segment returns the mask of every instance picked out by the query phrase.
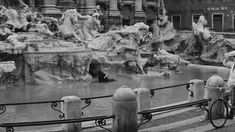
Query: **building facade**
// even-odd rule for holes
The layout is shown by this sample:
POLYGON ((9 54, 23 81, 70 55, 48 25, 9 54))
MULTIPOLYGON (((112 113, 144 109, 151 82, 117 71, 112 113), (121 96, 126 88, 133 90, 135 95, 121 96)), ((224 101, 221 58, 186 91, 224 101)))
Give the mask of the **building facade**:
MULTIPOLYGON (((43 15, 47 16, 60 17, 61 14, 68 9, 72 9, 77 8, 81 14, 90 14, 96 5, 100 5, 100 9, 102 13, 101 21, 107 30, 111 25, 131 25, 137 22, 141 21, 145 22, 149 25, 151 25, 157 16, 160 3, 163 0, 22 0, 27 4, 35 11, 41 12, 43 15)), ((204 15, 208 22, 207 26, 212 30, 219 31, 235 31, 235 0, 164 0, 165 5, 170 21, 173 22, 174 27, 178 30, 191 30, 192 21, 197 22, 200 15, 204 15)), ((6 3, 14 4, 16 0, 11 0, 12 2, 7 1, 9 0, 2 0, 6 3)))
POLYGON ((175 28, 179 30, 179 29, 184 30, 184 29, 189 30, 191 30, 192 22, 192 21, 197 22, 199 18, 200 15, 204 15, 208 22, 207 27, 208 27, 212 30, 220 32, 224 31, 234 31, 235 27, 235 0, 165 0, 165 5, 168 12, 169 17, 173 23, 175 28))
POLYGON ((92 9, 93 8, 97 5, 100 5, 100 9, 103 15, 102 16, 102 24, 105 25, 106 29, 112 25, 131 25, 137 22, 141 22, 141 21, 145 22, 150 25, 156 19, 157 13, 158 4, 158 0, 22 0, 26 3, 35 11, 42 12, 43 15, 52 16, 57 16, 63 12, 68 9, 77 8, 80 13, 84 15, 85 14, 90 14, 92 9))

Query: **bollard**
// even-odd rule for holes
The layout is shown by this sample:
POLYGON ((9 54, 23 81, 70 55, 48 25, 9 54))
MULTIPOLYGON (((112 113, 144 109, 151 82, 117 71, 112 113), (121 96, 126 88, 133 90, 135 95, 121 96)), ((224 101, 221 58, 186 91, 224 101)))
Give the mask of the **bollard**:
POLYGON ((114 94, 113 97, 113 108, 112 110, 114 117, 112 126, 113 132, 136 132, 138 131, 137 126, 137 99, 136 95, 132 89, 126 87, 122 87, 118 89, 117 89, 114 94))
MULTIPOLYGON (((205 89, 205 93, 204 98, 206 99, 210 99, 211 97, 211 100, 208 105, 208 109, 210 109, 213 102, 218 99, 221 98, 222 98, 223 95, 225 90, 221 90, 220 87, 224 87, 224 83, 223 79, 219 76, 215 74, 216 75, 211 76, 207 81, 205 89)), ((217 104, 213 106, 213 110, 211 112, 213 119, 218 119, 224 116, 224 109, 222 104, 221 103, 217 103, 217 104)), ((206 116, 207 120, 209 116, 207 114, 206 116)))
MULTIPOLYGON (((151 97, 150 90, 146 88, 138 88, 134 89, 134 90, 137 95, 138 112, 141 112, 142 111, 151 109, 151 97)), ((141 121, 144 119, 142 115, 138 115, 138 119, 141 121)))
POLYGON ((203 80, 196 79, 190 80, 189 83, 194 83, 192 84, 191 84, 189 90, 193 92, 193 94, 190 92, 189 91, 188 98, 189 102, 201 100, 204 98, 205 87, 204 82, 203 80))
MULTIPOLYGON (((62 113, 63 111, 65 115, 65 119, 77 119, 81 118, 81 99, 79 97, 75 96, 67 96, 62 98, 62 99, 64 102, 63 101, 61 107, 62 109, 62 113)), ((67 132, 80 132, 81 130, 81 123, 71 123, 67 124, 64 124, 62 125, 64 130, 67 132)))

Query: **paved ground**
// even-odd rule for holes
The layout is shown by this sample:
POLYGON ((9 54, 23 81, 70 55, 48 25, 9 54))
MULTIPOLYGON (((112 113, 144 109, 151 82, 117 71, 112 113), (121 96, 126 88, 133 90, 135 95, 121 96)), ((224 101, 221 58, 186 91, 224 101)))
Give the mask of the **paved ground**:
POLYGON ((159 125, 155 124, 152 126, 145 127, 144 129, 139 130, 139 132, 235 132, 235 119, 233 120, 228 120, 226 124, 223 128, 217 129, 214 128, 211 124, 209 120, 205 120, 204 112, 201 110, 197 108, 187 108, 189 109, 184 109, 179 112, 178 113, 174 112, 169 116, 166 116, 165 119, 161 118, 157 119, 153 119, 158 121, 156 122, 160 122, 164 120, 170 120, 170 122, 168 123, 163 124, 159 125))
MULTIPOLYGON (((235 132, 235 119, 233 120, 228 120, 226 124, 223 128, 217 129, 214 128, 211 124, 209 120, 205 120, 205 111, 204 111, 197 107, 190 107, 188 108, 180 109, 178 110, 170 111, 163 113, 153 114, 153 118, 151 121, 144 125, 139 128, 139 132, 235 132)), ((95 127, 87 129, 83 129, 82 132, 106 132, 105 130, 95 127)), ((108 121, 106 128, 112 129, 111 128, 111 121, 108 121)), ((87 125, 89 124, 86 125, 91 126, 91 124, 87 125)), ((94 123, 93 126, 95 126, 94 123)))
MULTIPOLYGON (((154 113, 151 121, 144 125, 143 125, 139 128, 139 132, 235 132, 235 119, 231 120, 228 120, 226 124, 223 128, 217 129, 214 128, 208 120, 205 120, 205 111, 204 111, 197 107, 191 107, 187 108, 169 111, 162 113, 154 113)), ((96 126, 94 122, 87 122, 82 124, 83 128, 82 132, 107 132, 107 131, 96 126)), ((60 130, 63 130, 61 129, 56 129, 58 128, 51 130, 46 130, 32 131, 35 132, 65 132, 60 130)), ((113 128, 111 128, 112 120, 107 120, 107 125, 104 127, 110 130, 113 128)), ((31 131, 26 131, 29 132, 33 132, 31 131)))

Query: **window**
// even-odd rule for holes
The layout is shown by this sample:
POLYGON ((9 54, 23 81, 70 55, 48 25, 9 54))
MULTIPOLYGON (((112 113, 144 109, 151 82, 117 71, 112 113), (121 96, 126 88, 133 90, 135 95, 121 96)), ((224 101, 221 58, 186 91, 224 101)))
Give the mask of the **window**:
POLYGON ((213 13, 212 16, 212 26, 213 30, 219 32, 223 31, 224 21, 224 17, 223 13, 213 13))
POLYGON ((233 29, 235 29, 235 13, 233 16, 233 29))
POLYGON ((173 24, 174 28, 178 29, 176 30, 181 30, 181 16, 179 15, 175 15, 171 16, 171 21, 173 24))
POLYGON ((200 2, 200 3, 204 0, 193 0, 194 3, 200 2))

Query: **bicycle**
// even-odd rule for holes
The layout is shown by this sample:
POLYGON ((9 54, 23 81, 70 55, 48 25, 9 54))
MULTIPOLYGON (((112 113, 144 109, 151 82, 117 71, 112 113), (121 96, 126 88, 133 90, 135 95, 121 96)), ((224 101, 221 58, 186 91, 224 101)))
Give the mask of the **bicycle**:
POLYGON ((229 114, 229 110, 230 108, 230 113, 234 113, 233 112, 235 109, 231 106, 233 105, 230 105, 228 101, 230 95, 231 97, 232 93, 226 94, 225 93, 225 87, 221 87, 220 89, 219 87, 220 92, 222 92, 222 96, 221 97, 223 98, 220 98, 214 101, 209 108, 209 119, 211 123, 215 128, 219 128, 223 127, 226 123, 229 117, 230 118, 234 118, 232 117, 234 116, 229 114))

